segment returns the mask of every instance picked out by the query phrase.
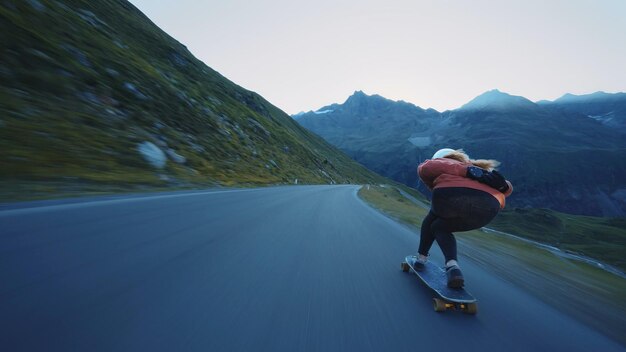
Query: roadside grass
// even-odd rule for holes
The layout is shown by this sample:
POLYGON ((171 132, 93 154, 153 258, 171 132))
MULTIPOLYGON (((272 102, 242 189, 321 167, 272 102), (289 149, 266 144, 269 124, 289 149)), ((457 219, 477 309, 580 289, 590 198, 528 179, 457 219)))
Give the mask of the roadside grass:
POLYGON ((625 344, 626 340, 622 330, 626 322, 626 279, 589 263, 564 257, 556 253, 510 236, 480 231, 471 231, 457 237, 461 253, 480 265, 513 283, 522 287, 545 302, 625 344))
MULTIPOLYGON (((589 263, 565 257, 547 249, 514 237, 480 230, 465 232, 457 237, 460 253, 484 268, 512 283, 520 286, 543 301, 604 333, 625 345, 626 337, 623 333, 623 327, 626 323, 626 279, 589 263)), ((419 234, 419 227, 428 210, 415 204, 403 197, 399 191, 393 187, 365 186, 359 190, 359 196, 374 207, 389 216, 407 225, 419 234)), ((516 235, 524 233, 519 231, 516 235)))
MULTIPOLYGON (((409 225, 413 227, 419 228, 422 220, 428 212, 428 210, 413 203, 399 192, 395 187, 389 186, 382 187, 380 186, 366 185, 360 189, 358 193, 360 197, 369 203, 373 206, 389 216, 401 222, 409 225)), ((416 194, 415 197, 424 198, 416 194)))
POLYGON ((626 232, 626 219, 620 218, 606 218, 574 215, 561 213, 546 209, 513 209, 502 211, 489 227, 500 231, 517 235, 539 242, 548 244, 562 250, 598 259, 621 270, 626 271, 626 232))

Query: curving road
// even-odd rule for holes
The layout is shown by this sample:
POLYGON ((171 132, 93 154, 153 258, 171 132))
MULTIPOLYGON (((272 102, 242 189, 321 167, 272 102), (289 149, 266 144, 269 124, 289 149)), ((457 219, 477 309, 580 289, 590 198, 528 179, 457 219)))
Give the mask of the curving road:
MULTIPOLYGON (((359 186, 300 186, 242 190, 188 192, 29 203, 6 207, 0 211, 0 351, 396 351, 625 351, 623 347, 466 260, 462 262, 470 290, 480 301, 477 317, 455 312, 435 313, 431 306, 431 294, 414 277, 399 271, 400 260, 417 248, 418 236, 367 206, 355 196, 359 186)), ((437 247, 433 249, 435 260, 441 262, 437 247)))

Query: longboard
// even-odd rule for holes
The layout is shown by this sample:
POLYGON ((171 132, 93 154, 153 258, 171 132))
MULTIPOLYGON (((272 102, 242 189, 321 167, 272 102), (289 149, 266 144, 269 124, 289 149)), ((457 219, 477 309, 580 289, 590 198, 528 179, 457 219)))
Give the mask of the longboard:
POLYGON ((468 314, 477 314, 477 299, 472 296, 468 291, 462 288, 458 289, 453 289, 448 287, 445 271, 441 268, 429 261, 426 263, 424 269, 420 271, 416 270, 413 264, 417 258, 412 255, 406 257, 404 262, 401 263, 402 272, 412 272, 438 296, 433 298, 433 306, 435 311, 442 312, 451 309, 460 310, 468 314))

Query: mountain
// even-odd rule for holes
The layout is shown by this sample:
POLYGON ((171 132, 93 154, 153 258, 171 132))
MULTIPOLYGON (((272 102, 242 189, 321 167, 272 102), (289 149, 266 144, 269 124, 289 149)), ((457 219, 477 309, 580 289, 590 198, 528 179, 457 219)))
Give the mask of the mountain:
POLYGON ((467 111, 476 110, 508 110, 531 109, 536 108, 536 104, 529 100, 523 97, 510 95, 502 92, 496 89, 485 92, 478 96, 458 109, 459 110, 467 111))
POLYGON ((580 113, 597 120, 621 133, 626 134, 626 93, 616 93, 612 94, 599 91, 591 94, 581 95, 566 94, 552 102, 548 101, 537 102, 546 108, 567 113, 580 113))
POLYGON ((584 113, 567 111, 550 105, 534 103, 524 98, 492 90, 481 95, 458 109, 441 113, 431 110, 425 110, 405 102, 394 102, 378 96, 368 96, 357 92, 343 104, 334 104, 332 112, 321 115, 307 113, 297 119, 300 124, 323 137, 369 168, 393 179, 426 192, 424 186, 419 183, 415 170, 418 163, 431 157, 436 150, 444 147, 463 148, 473 158, 487 158, 502 161, 501 172, 514 182, 515 192, 509 199, 509 205, 519 207, 550 208, 555 210, 577 214, 615 216, 626 216, 626 143, 619 132, 584 113), (356 107, 353 101, 361 101, 356 107))
POLYGON ((316 133, 345 152, 354 159, 374 171, 398 181, 410 185, 414 179, 413 174, 416 145, 430 144, 429 138, 415 137, 414 134, 427 131, 441 117, 437 111, 431 109, 425 110, 406 102, 389 100, 377 95, 367 95, 361 91, 357 91, 342 104, 334 104, 320 108, 317 112, 310 112, 298 115, 296 121, 306 128, 316 133), (318 111, 328 111, 322 115, 318 111))
POLYGON ((317 136, 307 131, 262 97, 235 84, 197 59, 181 44, 162 31, 129 2, 121 0, 85 1, 8 1, 0 1, 0 110, 0 198, 10 200, 49 195, 140 189, 242 184, 383 182, 381 178, 367 170, 317 136))

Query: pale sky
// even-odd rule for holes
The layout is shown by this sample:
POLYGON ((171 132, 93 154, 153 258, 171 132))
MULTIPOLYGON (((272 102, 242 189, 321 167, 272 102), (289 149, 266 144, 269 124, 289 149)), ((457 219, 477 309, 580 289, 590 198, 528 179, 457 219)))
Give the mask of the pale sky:
POLYGON ((457 108, 483 92, 496 88, 511 94, 524 96, 532 100, 555 99, 566 93, 584 94, 602 90, 608 92, 626 91, 626 0, 309 0, 130 0, 138 8, 167 33, 188 47, 195 56, 232 81, 259 94, 289 114, 316 109, 332 103, 341 103, 357 89, 369 94, 378 94, 390 99, 407 101, 424 108, 432 107, 440 111, 457 108))

